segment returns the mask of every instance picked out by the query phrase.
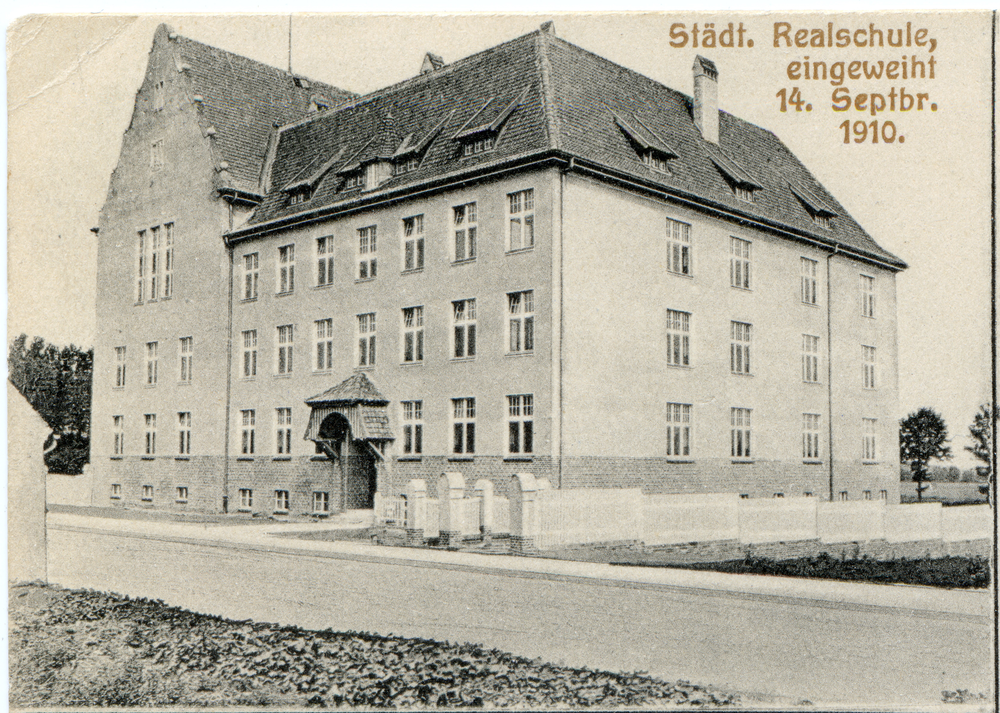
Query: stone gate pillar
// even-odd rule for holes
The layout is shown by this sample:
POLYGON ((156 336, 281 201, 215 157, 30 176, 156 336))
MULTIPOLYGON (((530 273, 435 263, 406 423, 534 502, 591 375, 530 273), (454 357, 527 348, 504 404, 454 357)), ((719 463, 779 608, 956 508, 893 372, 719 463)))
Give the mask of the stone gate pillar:
POLYGON ((441 544, 447 546, 460 543, 462 535, 462 510, 465 486, 464 478, 460 472, 447 472, 440 475, 438 481, 439 521, 439 536, 441 544))

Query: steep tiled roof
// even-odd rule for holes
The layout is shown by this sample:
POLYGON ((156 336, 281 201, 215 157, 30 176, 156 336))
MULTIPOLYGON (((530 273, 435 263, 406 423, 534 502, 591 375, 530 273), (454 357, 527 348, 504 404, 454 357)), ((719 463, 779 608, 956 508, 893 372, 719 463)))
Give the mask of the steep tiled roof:
POLYGON ((773 133, 720 111, 719 145, 706 142, 692 120, 692 100, 687 96, 543 31, 534 32, 281 129, 271 175, 273 190, 258 207, 245 227, 232 232, 233 237, 250 236, 267 224, 302 214, 322 214, 390 194, 529 157, 575 158, 578 165, 645 185, 653 190, 832 245, 836 244, 898 268, 906 264, 879 246, 773 133), (377 152, 386 153, 384 121, 389 114, 399 135, 422 137, 435 125, 444 125, 429 143, 417 169, 390 178, 373 191, 344 190, 340 169, 377 152), (326 162, 330 164, 308 201, 291 206, 281 189, 315 171, 326 162), (492 132, 496 140, 492 150, 464 157, 459 139, 492 132), (651 148, 668 157, 669 172, 656 171, 643 163, 637 149, 651 148), (756 188, 752 204, 736 198, 732 183, 756 188), (829 225, 813 220, 816 210, 833 218, 829 225), (343 160, 330 160, 341 151, 343 160))
POLYGON ((307 116, 314 96, 325 97, 333 106, 356 95, 324 83, 298 78, 288 72, 175 34, 172 41, 176 48, 178 63, 189 76, 195 92, 201 96, 201 110, 205 123, 215 129, 213 143, 219 153, 219 159, 227 162, 233 188, 256 193, 270 133, 276 124, 287 124, 307 116))
POLYGON ((375 405, 389 403, 362 371, 354 374, 339 384, 316 396, 306 399, 306 403, 310 405, 332 404, 345 405, 363 403, 375 405))

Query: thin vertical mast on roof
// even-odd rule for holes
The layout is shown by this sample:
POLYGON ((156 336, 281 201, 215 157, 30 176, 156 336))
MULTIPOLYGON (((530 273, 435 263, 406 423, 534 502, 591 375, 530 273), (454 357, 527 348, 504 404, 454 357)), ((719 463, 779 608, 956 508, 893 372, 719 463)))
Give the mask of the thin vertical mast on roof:
POLYGON ((288 34, 288 70, 289 74, 292 74, 292 14, 289 15, 288 34))

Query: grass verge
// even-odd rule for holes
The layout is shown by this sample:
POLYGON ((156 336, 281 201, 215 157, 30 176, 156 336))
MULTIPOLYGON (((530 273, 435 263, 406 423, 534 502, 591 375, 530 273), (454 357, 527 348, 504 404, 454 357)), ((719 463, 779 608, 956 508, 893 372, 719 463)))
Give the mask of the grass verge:
POLYGON ((472 645, 349 632, 317 631, 206 616, 145 599, 133 599, 91 591, 63 590, 36 584, 9 587, 10 655, 10 706, 15 707, 224 707, 229 706, 391 708, 518 708, 714 706, 729 706, 739 702, 734 695, 682 682, 671 683, 639 674, 604 672, 558 666, 472 645))

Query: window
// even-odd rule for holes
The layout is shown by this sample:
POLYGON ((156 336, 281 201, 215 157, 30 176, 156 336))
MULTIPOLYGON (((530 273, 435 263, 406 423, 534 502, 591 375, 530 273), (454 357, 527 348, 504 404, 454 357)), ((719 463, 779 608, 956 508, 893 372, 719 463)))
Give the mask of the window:
POLYGON ((800 260, 801 288, 801 301, 806 304, 813 305, 817 305, 817 277, 818 265, 817 261, 803 257, 800 260))
POLYGON ((873 276, 860 275, 861 299, 861 313, 863 317, 875 318, 875 280, 873 276))
POLYGON ((734 193, 738 200, 750 203, 754 203, 754 189, 748 186, 739 184, 734 184, 734 193))
POLYGON ((422 306, 403 308, 403 363, 410 363, 422 362, 424 355, 424 310, 422 306))
POLYGON ((279 375, 292 373, 293 367, 293 344, 294 334, 293 325, 284 325, 277 327, 277 341, 278 345, 277 354, 277 372, 279 375))
POLYGON ((138 231, 137 246, 137 262, 136 303, 142 303, 144 299, 144 278, 146 266, 145 258, 146 232, 145 230, 138 231))
POLYGON ((533 305, 533 291, 508 293, 508 319, 509 353, 529 353, 533 351, 534 322, 533 305))
POLYGON ((532 248, 534 244, 534 208, 533 189, 529 189, 508 194, 509 214, 508 250, 513 251, 532 248))
POLYGON ((752 243, 748 241, 733 237, 731 240, 731 286, 743 289, 751 289, 751 253, 752 243))
POLYGON ((126 349, 125 345, 120 347, 115 347, 115 357, 116 369, 115 388, 123 388, 126 383, 126 349))
POLYGON ((508 405, 508 454, 513 455, 529 455, 533 453, 533 395, 529 394, 511 395, 507 397, 508 405))
POLYGON ((819 438, 820 440, 820 414, 803 413, 803 444, 802 455, 804 460, 809 461, 815 461, 820 459, 819 438))
POLYGON ((150 342, 146 344, 147 370, 147 385, 156 385, 158 376, 158 359, 157 355, 158 349, 158 342, 150 342))
POLYGON ((149 288, 149 300, 154 301, 158 298, 159 275, 159 271, 161 264, 160 257, 161 243, 160 226, 150 228, 150 246, 149 267, 150 273, 149 288))
POLYGON ((317 276, 316 281, 317 286, 323 286, 332 284, 334 276, 334 245, 332 236, 319 237, 316 241, 317 276))
POLYGON ((674 366, 690 366, 690 314, 685 312, 667 310, 666 328, 667 332, 667 364, 674 366))
POLYGON ((419 156, 413 155, 398 161, 394 164, 393 169, 394 175, 402 175, 414 171, 419 167, 420 161, 419 156))
POLYGON ((666 415, 667 421, 667 441, 666 456, 672 458, 686 458, 691 456, 691 434, 692 408, 691 404, 668 403, 666 415))
POLYGON ((329 513, 329 492, 315 491, 313 494, 313 513, 329 513))
POLYGON ((476 355, 476 310, 475 299, 467 299, 453 302, 454 342, 454 358, 470 358, 476 355))
POLYGON ((877 428, 877 419, 864 418, 862 421, 863 430, 862 445, 862 460, 865 462, 875 462, 877 459, 876 436, 877 428))
POLYGON ((151 143, 150 160, 150 168, 155 171, 160 170, 165 165, 164 156, 163 139, 151 143))
POLYGON ((244 300, 253 300, 257 299, 258 293, 259 262, 259 257, 258 253, 252 253, 243 256, 244 282, 244 300))
POLYGON ((667 270, 676 274, 691 275, 691 225, 667 218, 666 223, 667 255, 667 270))
POLYGON ((805 335, 802 335, 802 378, 804 382, 811 383, 815 383, 819 382, 819 344, 820 340, 819 336, 805 335))
POLYGON ((871 390, 876 388, 876 348, 862 345, 863 355, 863 388, 871 390))
POLYGON ((751 324, 733 321, 731 324, 731 372, 734 374, 750 374, 750 358, 751 324))
POLYGON ((242 332, 243 342, 243 378, 252 378, 256 376, 257 370, 257 330, 247 330, 242 332))
POLYGON ((404 271, 421 270, 424 266, 424 215, 418 215, 403 220, 404 265, 404 271))
POLYGON ((255 410, 241 410, 241 435, 242 437, 241 450, 242 455, 253 455, 255 452, 255 410))
POLYGON ((848 491, 840 491, 839 494, 839 500, 842 501, 848 501, 848 491))
POLYGON ((735 459, 749 459, 751 455, 751 409, 743 408, 731 408, 731 456, 735 459))
POLYGON ((193 337, 187 337, 179 339, 180 371, 180 382, 190 383, 192 380, 193 354, 193 337))
POLYGON ((453 258, 455 262, 475 259, 477 254, 477 206, 475 202, 453 207, 454 251, 453 258))
POLYGON ((287 245, 278 248, 278 294, 286 294, 294 291, 294 272, 295 266, 294 249, 294 245, 287 245))
POLYGON ((239 489, 240 507, 242 509, 250 509, 253 505, 253 489, 239 489))
POLYGON ((276 453, 279 455, 291 455, 292 419, 292 412, 291 408, 278 408, 275 410, 276 426, 276 453))
POLYGON ((362 170, 354 171, 346 176, 344 187, 345 189, 358 188, 365 188, 365 172, 363 168, 362 170))
POLYGON ((463 144, 463 156, 469 156, 481 153, 492 149, 494 145, 494 137, 491 135, 487 135, 480 138, 468 141, 463 144))
POLYGON ((332 346, 333 340, 332 319, 324 319, 315 321, 316 335, 316 356, 315 369, 318 371, 326 371, 332 369, 332 346))
POLYGON ((663 154, 653 150, 649 150, 642 153, 642 159, 643 163, 653 170, 662 173, 670 174, 668 166, 668 160, 663 154))
POLYGON ((121 484, 117 483, 113 483, 111 486, 111 492, 110 499, 121 499, 121 484))
POLYGON ((475 450, 475 398, 458 398, 452 400, 453 454, 473 454, 475 450))
POLYGON ((172 277, 174 250, 173 246, 174 242, 173 227, 173 223, 166 223, 164 226, 165 236, 163 282, 162 298, 167 299, 172 298, 172 290, 173 286, 172 277))
POLYGON ((402 410, 403 436, 403 455, 418 455, 422 454, 423 406, 422 400, 401 402, 402 410))
POLYGON ((151 502, 153 499, 154 491, 154 487, 151 485, 142 485, 142 495, 141 499, 144 501, 151 502))
POLYGON ((296 205, 301 204, 307 201, 311 198, 311 190, 307 187, 305 188, 300 188, 293 191, 289 194, 289 205, 296 205))
POLYGON ((190 412, 178 412, 178 424, 179 442, 178 455, 190 455, 191 451, 191 416, 190 412))
POLYGON ((124 415, 115 415, 113 418, 113 436, 114 440, 113 449, 113 455, 120 456, 124 454, 124 415))
POLYGON ((150 456, 155 455, 156 449, 156 414, 145 414, 145 454, 150 456))
POLYGON ((165 104, 165 83, 162 79, 154 82, 153 87, 153 107, 154 111, 158 111, 164 108, 165 104))
POLYGON ((289 492, 286 490, 275 490, 275 502, 274 507, 275 511, 283 512, 289 510, 289 492))
POLYGON ((879 496, 880 500, 888 501, 887 500, 888 494, 887 490, 880 490, 879 492, 879 496))
POLYGON ((785 497, 783 492, 775 492, 773 495, 774 498, 783 498, 785 497))
POLYGON ((863 493, 863 499, 867 501, 873 500, 872 499, 872 491, 870 490, 864 490, 863 493))
POLYGON ((377 245, 377 226, 369 226, 358 230, 359 247, 358 256, 358 279, 362 280, 375 278, 377 275, 377 259, 376 255, 377 245))
POLYGON ((176 501, 179 503, 186 503, 188 500, 188 487, 184 486, 178 486, 176 489, 176 501))
POLYGON ((374 366, 376 361, 376 313, 358 314, 358 359, 357 363, 359 367, 374 366))

